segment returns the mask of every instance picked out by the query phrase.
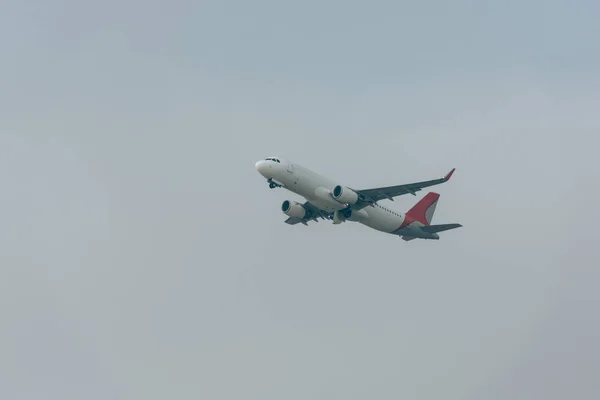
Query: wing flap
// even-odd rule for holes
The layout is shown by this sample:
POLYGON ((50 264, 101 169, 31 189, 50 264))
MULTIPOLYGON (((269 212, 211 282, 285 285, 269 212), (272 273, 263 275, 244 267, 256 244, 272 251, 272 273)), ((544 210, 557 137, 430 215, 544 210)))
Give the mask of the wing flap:
POLYGON ((299 223, 304 223, 302 224, 307 225, 307 221, 304 220, 296 217, 290 217, 284 221, 286 224, 295 225, 299 223))
POLYGON ((290 225, 295 225, 301 223, 308 226, 307 222, 313 221, 318 222, 318 218, 325 219, 331 219, 330 213, 324 211, 315 206, 307 201, 307 202, 303 203, 302 205, 307 212, 304 218, 290 217, 284 221, 286 223, 290 225))

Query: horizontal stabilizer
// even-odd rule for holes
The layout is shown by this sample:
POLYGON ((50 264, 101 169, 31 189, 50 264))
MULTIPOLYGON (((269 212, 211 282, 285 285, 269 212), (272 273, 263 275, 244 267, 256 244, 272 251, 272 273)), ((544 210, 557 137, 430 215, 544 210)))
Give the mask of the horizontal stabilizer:
POLYGON ((430 233, 435 233, 444 231, 457 228, 462 227, 462 225, 457 223, 452 223, 450 224, 444 224, 432 225, 424 226, 420 227, 421 230, 430 233))

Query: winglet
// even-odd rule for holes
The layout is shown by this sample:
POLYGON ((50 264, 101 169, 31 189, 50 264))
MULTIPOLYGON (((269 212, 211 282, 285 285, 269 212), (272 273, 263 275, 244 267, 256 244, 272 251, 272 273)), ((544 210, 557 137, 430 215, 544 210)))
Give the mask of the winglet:
POLYGON ((445 181, 448 181, 451 177, 455 170, 455 168, 453 168, 444 178, 445 181))

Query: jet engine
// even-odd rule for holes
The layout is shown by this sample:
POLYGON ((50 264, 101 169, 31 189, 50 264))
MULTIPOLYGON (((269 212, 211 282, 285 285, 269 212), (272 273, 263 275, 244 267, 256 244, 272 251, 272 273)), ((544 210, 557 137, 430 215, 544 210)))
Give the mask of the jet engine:
POLYGON ((286 200, 282 204, 281 208, 284 214, 290 217, 295 217, 300 219, 304 218, 306 214, 306 210, 301 204, 294 201, 286 200))
POLYGON ((340 185, 334 187, 332 193, 332 197, 337 201, 341 203, 348 204, 354 204, 358 201, 359 197, 357 193, 352 190, 347 188, 340 185))

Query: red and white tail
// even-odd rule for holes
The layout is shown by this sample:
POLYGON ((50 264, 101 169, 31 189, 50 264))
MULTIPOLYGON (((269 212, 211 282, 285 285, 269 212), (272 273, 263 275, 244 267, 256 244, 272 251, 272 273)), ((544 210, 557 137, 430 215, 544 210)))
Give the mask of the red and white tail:
POLYGON ((438 200, 440 196, 438 193, 431 192, 426 195, 409 210, 405 215, 412 220, 417 221, 425 225, 430 225, 433 217, 438 200))

